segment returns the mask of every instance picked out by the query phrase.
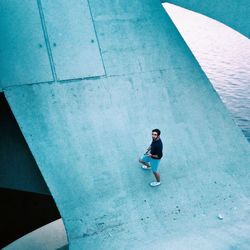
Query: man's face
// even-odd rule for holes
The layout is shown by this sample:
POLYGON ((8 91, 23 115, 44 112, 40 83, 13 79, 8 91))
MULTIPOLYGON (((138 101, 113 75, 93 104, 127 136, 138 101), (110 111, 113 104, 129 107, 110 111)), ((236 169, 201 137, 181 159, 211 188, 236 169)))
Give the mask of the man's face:
POLYGON ((158 139, 158 134, 156 132, 152 132, 152 138, 154 141, 158 139))

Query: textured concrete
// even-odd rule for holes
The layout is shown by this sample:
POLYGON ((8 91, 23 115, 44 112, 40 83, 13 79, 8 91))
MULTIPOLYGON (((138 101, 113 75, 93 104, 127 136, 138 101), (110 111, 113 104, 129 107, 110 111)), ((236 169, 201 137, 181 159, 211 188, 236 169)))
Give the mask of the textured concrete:
POLYGON ((190 241, 197 237, 218 249, 222 246, 230 246, 235 243, 240 244, 242 238, 247 237, 245 228, 249 223, 249 198, 249 147, 238 128, 236 128, 216 95, 205 82, 200 81, 203 88, 198 87, 195 91, 196 82, 189 80, 189 87, 193 90, 183 92, 177 97, 177 93, 183 89, 184 76, 173 90, 171 84, 164 82, 172 82, 176 75, 168 71, 122 77, 115 77, 94 81, 77 82, 72 84, 36 85, 8 90, 7 95, 16 116, 22 125, 24 133, 43 173, 63 217, 72 249, 80 249, 80 246, 92 249, 117 249, 119 245, 125 248, 133 248, 152 247, 156 241, 163 250, 169 244, 180 244, 178 237, 186 237, 190 241), (151 174, 143 172, 137 164, 137 158, 150 142, 149 131, 156 126, 162 128, 165 147, 165 157, 162 162, 161 170, 162 176, 162 186, 153 190, 147 184, 152 178, 151 174), (215 217, 221 212, 225 218, 222 222, 215 217), (216 231, 224 233, 223 240, 220 233, 213 235, 216 231), (230 231, 236 226, 237 232, 230 231), (44 101, 43 96, 48 96, 44 101))
POLYGON ((46 40, 44 36, 38 9, 37 4, 35 0, 25 0, 21 2, 18 0, 13 0, 9 1, 0 1, 0 32, 1 36, 0 45, 0 74, 1 76, 0 87, 10 86, 14 85, 32 83, 53 81, 53 76, 51 71, 49 58, 47 53, 46 40))
POLYGON ((88 7, 88 1, 81 1, 77 0, 71 1, 64 1, 63 5, 60 0, 42 0, 39 6, 44 15, 44 24, 48 33, 48 39, 50 42, 51 50, 54 62, 57 79, 60 80, 70 79, 103 75, 105 74, 99 50, 98 43, 95 32, 90 11, 88 7))
MULTIPOLYGON (((236 247, 245 250, 249 242, 249 197, 250 185, 249 180, 250 148, 240 129, 236 126, 203 72, 159 2, 155 0, 134 1, 89 0, 89 5, 106 75, 102 76, 72 80, 60 82, 27 85, 12 87, 5 85, 4 91, 14 114, 61 213, 67 232, 70 249, 186 249, 228 249, 236 247), (147 183, 153 179, 151 172, 143 172, 137 162, 139 156, 149 144, 151 129, 156 127, 161 128, 164 147, 164 157, 161 164, 162 185, 154 190, 147 183), (216 218, 221 213, 224 219, 216 218)), ((84 63, 77 66, 84 68, 84 63)))

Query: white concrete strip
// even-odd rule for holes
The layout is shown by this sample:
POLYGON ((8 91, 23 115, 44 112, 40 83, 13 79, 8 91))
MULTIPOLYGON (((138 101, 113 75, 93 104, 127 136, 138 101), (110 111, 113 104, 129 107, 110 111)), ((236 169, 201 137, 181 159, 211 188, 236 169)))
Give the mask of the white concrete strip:
POLYGON ((2 249, 5 250, 15 250, 19 249, 32 250, 36 249, 37 250, 44 250, 61 249, 68 244, 65 230, 64 225, 62 221, 62 219, 59 219, 46 225, 20 238, 4 248, 2 249))

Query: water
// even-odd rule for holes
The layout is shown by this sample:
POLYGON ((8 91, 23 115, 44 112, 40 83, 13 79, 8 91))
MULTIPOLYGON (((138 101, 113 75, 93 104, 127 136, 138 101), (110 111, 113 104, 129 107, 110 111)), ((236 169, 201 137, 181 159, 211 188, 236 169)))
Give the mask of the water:
POLYGON ((230 28, 214 20, 199 14, 184 9, 171 4, 163 4, 165 8, 180 32, 187 44, 190 48, 204 71, 218 93, 220 97, 232 115, 236 123, 242 130, 242 131, 250 143, 250 43, 249 39, 230 28))

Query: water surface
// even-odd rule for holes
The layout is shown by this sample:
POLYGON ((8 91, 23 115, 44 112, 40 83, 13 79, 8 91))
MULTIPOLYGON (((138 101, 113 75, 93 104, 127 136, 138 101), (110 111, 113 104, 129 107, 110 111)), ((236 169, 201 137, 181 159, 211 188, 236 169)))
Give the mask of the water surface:
POLYGON ((250 40, 234 30, 214 20, 199 14, 176 6, 171 4, 165 4, 163 5, 196 58, 209 79, 218 93, 220 97, 232 115, 236 123, 242 130, 242 131, 250 143, 250 40))

